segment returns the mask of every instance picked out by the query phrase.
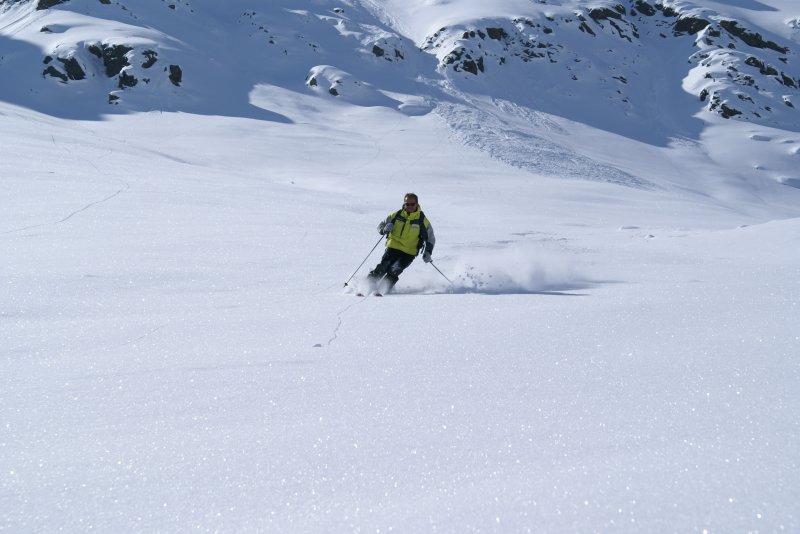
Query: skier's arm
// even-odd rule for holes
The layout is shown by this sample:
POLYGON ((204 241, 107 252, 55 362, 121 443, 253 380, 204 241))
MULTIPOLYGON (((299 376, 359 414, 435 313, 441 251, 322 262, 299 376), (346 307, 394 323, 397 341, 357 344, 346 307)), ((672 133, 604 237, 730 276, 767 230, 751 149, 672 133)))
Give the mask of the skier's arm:
POLYGON ((391 224, 392 222, 393 214, 389 214, 386 218, 379 223, 377 227, 379 234, 389 233, 384 231, 387 224, 391 224))
POLYGON ((425 219, 428 223, 426 228, 427 234, 427 241, 425 245, 425 252, 429 253, 429 255, 433 251, 435 243, 435 238, 434 231, 432 225, 429 220, 425 219))

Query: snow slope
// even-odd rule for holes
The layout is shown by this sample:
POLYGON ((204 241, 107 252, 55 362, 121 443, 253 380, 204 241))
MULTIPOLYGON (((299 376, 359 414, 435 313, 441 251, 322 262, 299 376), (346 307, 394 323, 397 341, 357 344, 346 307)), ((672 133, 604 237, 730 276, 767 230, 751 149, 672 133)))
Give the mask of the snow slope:
MULTIPOLYGON (((53 26, 80 19, 99 29, 70 43, 120 35, 117 24, 96 17, 109 5, 76 1, 38 12, 26 4, 3 4, 0 104, 4 209, 0 211, 0 406, 0 531, 470 532, 798 531, 800 432, 798 307, 800 303, 800 191, 795 187, 798 129, 701 114, 695 137, 640 138, 538 107, 496 93, 487 77, 459 78, 413 46, 446 9, 461 21, 510 15, 542 6, 499 2, 480 14, 471 2, 308 3, 302 22, 334 33, 310 33, 255 79, 246 73, 249 60, 213 63, 208 80, 238 72, 237 83, 200 87, 189 76, 202 62, 190 53, 210 19, 236 29, 242 12, 183 3, 110 4, 149 33, 164 63, 182 64, 186 79, 177 87, 164 77, 158 90, 116 89, 116 77, 61 83, 24 67, 43 50, 34 16, 53 26), (414 190, 436 229, 435 263, 455 284, 421 262, 415 262, 387 298, 355 298, 351 290, 380 256, 375 251, 347 288, 342 286, 379 237, 373 227, 414 190), (408 60, 394 63, 368 54, 376 38, 402 45, 408 60), (357 20, 340 26, 332 6, 357 20)), ((726 6, 753 24, 778 24, 793 17, 790 3, 736 1, 726 6)), ((299 19, 274 3, 269 31, 289 37, 299 19)), ((233 30, 208 37, 206 53, 227 40, 234 48, 252 37, 233 30)))

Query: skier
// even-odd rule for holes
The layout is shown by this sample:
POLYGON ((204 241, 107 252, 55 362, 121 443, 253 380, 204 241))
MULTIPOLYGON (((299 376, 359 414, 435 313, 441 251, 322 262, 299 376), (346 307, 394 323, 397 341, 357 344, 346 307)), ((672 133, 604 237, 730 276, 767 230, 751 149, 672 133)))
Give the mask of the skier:
POLYGON ((380 262, 369 274, 367 278, 372 291, 379 289, 386 293, 390 292, 397 282, 400 275, 413 261, 418 254, 423 250, 423 261, 427 263, 433 261, 431 256, 435 242, 433 227, 420 208, 417 195, 413 193, 407 193, 404 197, 403 208, 392 213, 378 224, 379 233, 387 236, 386 249, 380 262))

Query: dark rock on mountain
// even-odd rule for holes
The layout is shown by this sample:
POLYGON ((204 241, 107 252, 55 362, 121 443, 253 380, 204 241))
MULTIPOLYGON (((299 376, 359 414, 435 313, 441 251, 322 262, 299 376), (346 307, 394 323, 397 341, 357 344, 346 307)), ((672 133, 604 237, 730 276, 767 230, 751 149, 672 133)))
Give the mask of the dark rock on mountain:
POLYGON ((141 53, 147 59, 141 64, 142 68, 148 69, 154 65, 157 61, 158 55, 156 51, 150 50, 146 50, 141 53))
POLYGON ((680 17, 673 27, 676 34, 687 33, 691 35, 697 34, 711 24, 706 20, 688 16, 690 17, 680 17))
POLYGON ((66 3, 69 0, 38 0, 36 10, 44 10, 60 4, 66 3))
POLYGON ((762 49, 766 48, 786 54, 789 50, 787 47, 783 47, 772 41, 767 41, 758 32, 751 32, 744 28, 739 26, 736 21, 726 20, 722 20, 719 24, 732 35, 739 38, 751 47, 762 49))
POLYGON ((179 65, 169 65, 169 79, 172 84, 176 86, 180 86, 183 76, 183 71, 179 65))
MULTIPOLYGON (((49 65, 43 72, 43 75, 54 77, 66 82, 69 80, 82 80, 86 78, 85 72, 76 59, 72 57, 65 58, 57 57, 56 59, 62 64, 63 72, 53 65, 49 65)), ((46 56, 44 60, 44 64, 50 64, 54 59, 50 56, 46 56)))
POLYGON ((103 60, 107 77, 113 77, 120 73, 123 68, 130 65, 126 54, 134 48, 122 45, 92 45, 87 48, 88 51, 103 60))

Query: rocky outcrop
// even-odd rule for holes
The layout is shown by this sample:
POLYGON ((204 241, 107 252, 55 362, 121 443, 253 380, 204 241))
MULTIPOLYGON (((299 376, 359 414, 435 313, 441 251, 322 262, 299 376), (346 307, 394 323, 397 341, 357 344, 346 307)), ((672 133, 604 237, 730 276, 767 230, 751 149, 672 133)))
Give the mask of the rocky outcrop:
POLYGON ((721 20, 718 24, 732 35, 738 38, 751 47, 762 49, 770 49, 785 55, 789 51, 788 47, 781 46, 772 41, 766 40, 759 33, 748 31, 746 28, 740 27, 736 21, 726 20, 721 20))
MULTIPOLYGON (((572 81, 580 82, 589 76, 590 82, 607 85, 606 94, 616 94, 620 105, 636 105, 642 91, 634 92, 630 87, 637 82, 635 72, 627 73, 643 48, 642 35, 689 41, 695 48, 695 53, 688 57, 687 79, 700 81, 688 84, 708 110, 725 118, 748 120, 770 119, 778 103, 786 103, 785 93, 795 94, 800 87, 800 80, 793 67, 798 58, 787 46, 748 28, 741 22, 717 15, 708 9, 688 8, 681 4, 651 3, 644 0, 629 0, 615 5, 591 5, 570 15, 544 16, 540 19, 517 18, 508 20, 488 20, 482 25, 440 28, 423 42, 422 49, 436 55, 442 72, 470 76, 502 76, 502 69, 513 62, 529 63, 533 69, 543 69, 542 65, 557 63, 562 65, 572 81), (614 55, 598 64, 598 49, 615 50, 614 55)), ((682 60, 676 56, 673 60, 677 65, 682 60)))
POLYGON ((130 65, 127 55, 134 48, 123 45, 91 45, 87 47, 88 51, 102 61, 105 68, 106 76, 113 77, 119 74, 123 68, 130 65))
POLYGON ((385 42, 372 44, 371 52, 375 57, 383 59, 387 61, 400 61, 406 58, 404 52, 384 41, 385 42))
POLYGON ((54 6, 68 2, 68 0, 37 0, 36 10, 43 10, 48 9, 54 6))
MULTIPOLYGON (((127 90, 140 86, 140 81, 146 85, 153 81, 153 76, 145 74, 159 61, 159 52, 150 48, 138 51, 136 47, 122 44, 87 43, 83 48, 77 47, 67 55, 47 56, 44 59, 45 68, 42 73, 45 77, 54 78, 62 83, 86 80, 91 77, 95 78, 103 76, 114 81, 116 91, 127 90)), ((165 79, 175 86, 180 86, 183 80, 183 71, 179 64, 171 64, 163 69, 165 79)), ((120 92, 109 93, 108 103, 118 103, 121 98, 120 92)))
POLYGON ((55 58, 61 65, 61 70, 51 63, 55 59, 51 56, 46 56, 44 62, 48 67, 43 70, 43 75, 53 77, 59 79, 65 83, 69 80, 82 80, 86 78, 86 74, 78 61, 73 57, 59 57, 55 58))
POLYGON ((168 70, 169 68, 169 79, 172 84, 179 87, 183 79, 183 71, 179 65, 169 65, 168 70))

